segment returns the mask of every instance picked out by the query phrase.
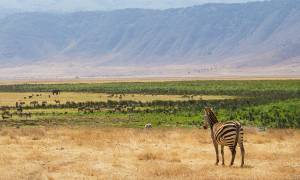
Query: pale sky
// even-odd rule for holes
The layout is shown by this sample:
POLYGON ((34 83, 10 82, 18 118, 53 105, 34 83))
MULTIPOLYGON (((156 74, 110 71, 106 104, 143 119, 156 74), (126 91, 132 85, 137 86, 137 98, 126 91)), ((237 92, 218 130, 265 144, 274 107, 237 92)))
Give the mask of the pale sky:
POLYGON ((110 10, 114 9, 135 8, 160 9, 184 7, 203 4, 206 3, 212 3, 216 2, 221 3, 237 3, 253 1, 263 1, 261 0, 0 0, 0 9, 4 9, 10 8, 24 10, 29 11, 27 10, 34 11, 49 11, 47 10, 56 11, 73 11, 96 10, 110 10))

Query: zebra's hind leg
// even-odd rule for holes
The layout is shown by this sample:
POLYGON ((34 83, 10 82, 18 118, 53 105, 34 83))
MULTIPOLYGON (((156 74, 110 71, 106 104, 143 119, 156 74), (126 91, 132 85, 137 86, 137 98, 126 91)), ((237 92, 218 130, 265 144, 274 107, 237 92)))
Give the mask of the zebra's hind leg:
POLYGON ((244 158, 245 152, 243 144, 243 142, 240 142, 239 145, 240 147, 242 160, 241 161, 241 167, 243 167, 244 163, 244 158))
POLYGON ((236 148, 234 147, 230 147, 231 153, 232 153, 232 157, 231 161, 230 166, 232 166, 234 162, 236 153, 236 148))
POLYGON ((217 142, 213 141, 214 147, 215 147, 216 157, 216 161, 215 165, 218 165, 219 161, 219 155, 218 146, 217 142))
POLYGON ((225 146, 221 145, 221 149, 222 159, 222 165, 225 165, 224 158, 224 147, 225 146))

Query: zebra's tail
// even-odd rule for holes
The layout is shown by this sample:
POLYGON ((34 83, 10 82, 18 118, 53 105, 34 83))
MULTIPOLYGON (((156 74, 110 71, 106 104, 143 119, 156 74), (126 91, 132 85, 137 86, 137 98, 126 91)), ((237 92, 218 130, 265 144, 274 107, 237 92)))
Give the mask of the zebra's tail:
POLYGON ((234 147, 233 145, 234 149, 235 149, 239 140, 239 137, 241 125, 238 123, 237 125, 236 134, 236 138, 234 143, 234 147))

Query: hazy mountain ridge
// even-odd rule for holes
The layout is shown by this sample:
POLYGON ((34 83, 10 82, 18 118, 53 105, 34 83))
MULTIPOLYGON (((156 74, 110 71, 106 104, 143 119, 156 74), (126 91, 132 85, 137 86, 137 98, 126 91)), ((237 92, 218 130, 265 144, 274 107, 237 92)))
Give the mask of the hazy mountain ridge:
MULTIPOLYGON (((44 0, 40 1, 34 0, 0 0, 0 7, 11 8, 18 9, 24 11, 44 11, 67 12, 71 12, 83 10, 87 11, 104 10, 110 10, 130 8, 138 8, 159 9, 166 9, 171 8, 186 7, 190 6, 204 4, 202 3, 213 2, 210 0, 83 0, 85 1, 79 0, 44 0)), ((215 2, 232 3, 237 2, 241 2, 254 1, 256 0, 212 0, 215 2)))
POLYGON ((294 0, 280 1, 276 0, 269 2, 260 2, 240 4, 209 4, 187 8, 162 10, 129 9, 106 12, 102 12, 50 13, 22 13, 10 15, 0 19, 0 61, 4 66, 29 65, 36 65, 36 63, 65 62, 82 65, 87 64, 92 67, 115 66, 141 66, 184 65, 217 64, 221 66, 232 68, 245 68, 271 66, 299 67, 300 53, 300 1, 294 0))

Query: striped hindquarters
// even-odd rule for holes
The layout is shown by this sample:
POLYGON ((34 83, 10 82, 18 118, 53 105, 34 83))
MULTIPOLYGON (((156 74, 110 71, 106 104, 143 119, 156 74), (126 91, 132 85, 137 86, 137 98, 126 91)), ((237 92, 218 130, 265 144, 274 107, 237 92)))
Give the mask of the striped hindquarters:
POLYGON ((236 121, 227 121, 229 122, 220 123, 216 123, 213 128, 214 137, 217 143, 224 146, 229 146, 229 148, 235 148, 237 143, 239 142, 243 142, 243 128, 242 128, 240 123, 236 121), (237 132, 239 133, 238 136, 238 142, 237 139, 237 132))

